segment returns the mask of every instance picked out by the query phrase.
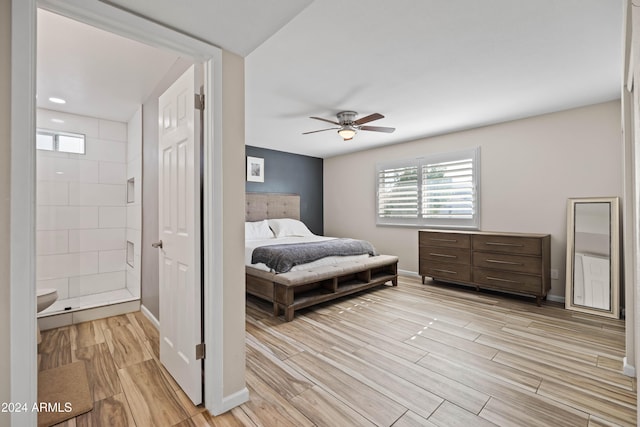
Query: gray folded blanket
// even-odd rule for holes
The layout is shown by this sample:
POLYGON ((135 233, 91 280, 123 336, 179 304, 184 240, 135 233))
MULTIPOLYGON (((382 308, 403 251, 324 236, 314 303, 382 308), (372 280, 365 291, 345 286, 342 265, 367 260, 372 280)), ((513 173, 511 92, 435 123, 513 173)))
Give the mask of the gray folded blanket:
POLYGON ((373 246, 367 241, 345 238, 317 242, 284 244, 259 247, 253 250, 252 255, 252 264, 263 263, 267 265, 271 270, 277 273, 284 273, 289 271, 296 265, 312 262, 325 257, 334 256, 349 256, 367 254, 371 256, 377 255, 373 246))

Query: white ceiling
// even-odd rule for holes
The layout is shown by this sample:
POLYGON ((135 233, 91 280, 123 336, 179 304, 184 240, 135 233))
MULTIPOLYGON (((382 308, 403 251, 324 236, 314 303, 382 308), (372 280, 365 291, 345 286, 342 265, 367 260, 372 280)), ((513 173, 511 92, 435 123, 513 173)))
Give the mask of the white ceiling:
POLYGON ((175 54, 160 50, 89 26, 43 10, 38 10, 37 65, 37 107, 112 120, 127 122, 138 108, 150 95, 158 83, 178 58, 175 54), (68 101, 63 105, 51 103, 48 97, 57 97, 68 101))
MULTIPOLYGON (((167 0, 117 0, 107 2, 130 10, 234 52, 246 56, 246 144, 320 157, 329 157, 343 153, 615 99, 619 98, 622 60, 622 0, 446 0, 314 0, 282 0, 267 2, 260 0, 192 0, 186 8, 183 3, 167 0), (395 134, 361 132, 351 141, 345 142, 332 131, 302 136, 303 132, 332 126, 307 117, 316 116, 332 119, 341 110, 355 110, 363 116, 377 111, 387 117, 369 124, 397 127, 395 134)), ((98 36, 99 30, 84 28, 89 33, 76 33, 84 26, 53 15, 43 19, 39 12, 38 81, 39 105, 50 96, 73 96, 73 108, 68 101, 67 111, 126 121, 126 110, 141 103, 177 57, 109 34, 98 36), (100 107, 111 112, 92 113, 98 101, 107 99, 119 104, 100 107)))
POLYGON ((246 144, 320 157, 326 157, 370 147, 401 142, 619 98, 622 72, 622 1, 582 0, 482 0, 402 0, 393 2, 364 0, 317 0, 246 58, 246 144), (307 116, 319 116, 335 120, 335 114, 343 110, 355 110, 363 116, 377 111, 387 117, 369 124, 398 128, 393 134, 361 132, 351 141, 344 141, 333 131, 302 136, 302 132, 332 127, 307 116))

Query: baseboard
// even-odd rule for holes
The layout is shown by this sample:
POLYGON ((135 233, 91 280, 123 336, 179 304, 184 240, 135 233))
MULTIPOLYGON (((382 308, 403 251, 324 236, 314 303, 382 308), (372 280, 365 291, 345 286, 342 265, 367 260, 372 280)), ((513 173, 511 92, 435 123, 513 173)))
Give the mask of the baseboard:
POLYGON ((223 398, 220 404, 220 407, 210 408, 206 408, 215 416, 220 415, 248 401, 249 399, 249 390, 245 387, 237 392, 223 398))
POLYGON ((627 363, 627 358, 626 355, 623 359, 623 374, 630 377, 636 377, 636 371, 634 366, 627 363))
POLYGON ((555 302, 565 303, 565 297, 556 295, 548 294, 547 296, 547 300, 555 302))
POLYGON ((141 304, 140 309, 140 310, 145 317, 159 330, 159 321, 145 306, 141 304))
POLYGON ((421 276, 416 272, 398 269, 398 274, 405 276, 420 278, 421 276))

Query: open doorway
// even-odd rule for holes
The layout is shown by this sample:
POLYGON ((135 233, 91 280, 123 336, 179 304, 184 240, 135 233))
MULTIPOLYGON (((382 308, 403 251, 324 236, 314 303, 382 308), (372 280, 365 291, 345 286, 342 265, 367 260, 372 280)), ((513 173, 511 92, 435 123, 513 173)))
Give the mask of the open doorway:
POLYGON ((58 299, 54 304, 38 314, 40 326, 44 329, 139 309, 141 282, 145 278, 147 313, 158 319, 157 253, 144 250, 143 241, 157 241, 157 136, 157 96, 193 62, 168 51, 155 48, 44 10, 38 9, 37 127, 36 176, 36 281, 38 290, 49 289, 57 291, 58 299), (68 147, 58 142, 73 137, 78 140, 77 147, 68 147), (144 202, 145 218, 143 227, 142 215, 144 202))
MULTIPOLYGON (((244 68, 243 59, 214 46, 101 2, 54 2, 42 0, 37 4, 46 9, 154 46, 165 48, 204 63, 205 96, 211 106, 204 118, 206 132, 203 139, 204 237, 204 316, 207 353, 205 360, 206 407, 214 414, 219 414, 247 400, 249 395, 244 382, 244 357, 237 357, 244 350, 244 305, 239 303, 244 296, 244 288, 232 285, 243 281, 242 260, 224 256, 229 250, 236 251, 236 237, 222 234, 223 224, 240 229, 243 200, 236 197, 242 192, 242 172, 238 166, 244 162, 244 141, 242 132, 222 133, 223 116, 228 129, 242 129, 244 125, 244 111, 242 78, 244 68), (223 78, 227 97, 222 98, 223 78), (234 310, 223 310, 223 306, 233 306, 234 310)), ((9 286, 11 310, 8 314, 11 345, 8 356, 11 380, 8 390, 13 401, 35 402, 37 386, 36 372, 35 215, 35 96, 36 0, 25 0, 11 4, 11 83, 12 93, 10 122, 11 132, 11 190, 10 203, 11 225, 9 246, 11 271, 9 286)), ((36 413, 14 413, 11 417, 16 424, 35 424, 36 413)))
MULTIPOLYGON (((142 310, 160 331, 159 348, 151 350, 196 405, 202 402, 202 362, 185 352, 182 338, 197 331, 189 350, 201 342, 201 293, 200 268, 193 280, 179 280, 160 287, 158 276, 162 277, 168 263, 158 263, 158 250, 150 247, 158 240, 159 222, 165 211, 159 212, 159 195, 170 193, 191 175, 191 194, 201 195, 199 160, 201 145, 191 138, 191 161, 186 161, 181 150, 186 145, 180 140, 173 151, 191 170, 180 167, 167 175, 164 171, 164 160, 160 144, 174 122, 180 123, 180 113, 194 110, 193 93, 181 92, 179 105, 164 106, 163 95, 195 61, 44 10, 38 10, 38 50, 36 132, 36 285, 39 292, 56 293, 58 300, 38 313, 40 327, 44 330, 142 310), (181 305, 170 312, 158 310, 158 300, 176 300, 175 296, 165 295, 175 287, 197 287, 196 311, 181 305), (178 343, 183 344, 180 354, 196 368, 187 382, 171 360, 171 349, 178 343), (141 296, 145 290, 147 294, 143 300, 148 306, 140 306, 141 296), (164 339, 168 328, 174 333, 171 339, 164 339), (166 123, 167 111, 177 116, 166 123)), ((125 328, 105 329, 104 339, 115 363, 127 367, 128 361, 118 361, 118 347, 130 341, 125 328)), ((192 200, 193 221, 198 221, 197 232, 189 233, 186 244, 192 243, 200 255, 200 201, 192 200)), ((131 363, 147 360, 143 348, 131 363)), ((170 248, 160 246, 163 262, 170 248)), ((202 84, 187 91, 201 93, 202 84)), ((193 133, 193 121, 186 127, 193 133)), ((172 206, 186 206, 173 200, 172 206)), ((182 229, 172 234, 183 235, 182 229)), ((121 317, 124 324, 130 317, 121 317)))

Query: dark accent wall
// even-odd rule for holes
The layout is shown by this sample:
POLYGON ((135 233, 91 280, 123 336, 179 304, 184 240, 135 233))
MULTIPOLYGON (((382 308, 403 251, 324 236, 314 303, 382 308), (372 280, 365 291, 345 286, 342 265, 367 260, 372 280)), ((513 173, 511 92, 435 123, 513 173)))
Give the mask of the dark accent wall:
POLYGON ((245 146, 246 155, 264 159, 264 183, 254 182, 246 182, 246 192, 267 193, 291 193, 300 195, 300 211, 301 219, 314 234, 322 235, 324 231, 323 216, 323 159, 319 158, 289 153, 250 146, 245 146))

